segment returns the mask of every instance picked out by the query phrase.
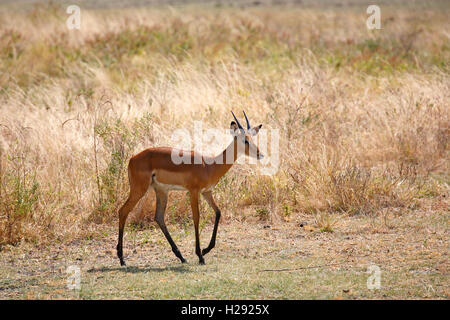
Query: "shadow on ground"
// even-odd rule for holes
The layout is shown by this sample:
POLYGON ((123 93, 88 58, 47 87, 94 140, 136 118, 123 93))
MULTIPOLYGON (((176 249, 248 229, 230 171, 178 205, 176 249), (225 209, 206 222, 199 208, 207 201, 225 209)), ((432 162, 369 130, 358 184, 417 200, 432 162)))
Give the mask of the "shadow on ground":
POLYGON ((143 267, 137 266, 112 267, 108 267, 92 268, 86 271, 89 273, 102 272, 113 272, 118 271, 128 273, 137 273, 158 272, 163 272, 170 271, 180 273, 188 273, 193 271, 182 265, 179 266, 169 266, 160 268, 156 267, 142 266, 143 267))

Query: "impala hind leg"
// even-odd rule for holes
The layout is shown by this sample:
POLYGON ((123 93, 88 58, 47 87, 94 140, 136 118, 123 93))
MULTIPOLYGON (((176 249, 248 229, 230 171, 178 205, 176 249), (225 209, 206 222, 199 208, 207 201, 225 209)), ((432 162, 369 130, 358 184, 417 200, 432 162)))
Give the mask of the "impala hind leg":
POLYGON ((149 184, 149 178, 145 177, 141 177, 141 179, 137 179, 130 176, 129 173, 130 183, 130 192, 129 196, 127 200, 124 204, 119 210, 119 231, 117 249, 117 255, 119 259, 122 266, 124 266, 125 262, 123 258, 123 234, 126 221, 128 215, 139 201, 143 197, 147 191, 149 184))
POLYGON ((211 249, 215 247, 215 244, 218 226, 220 219, 221 214, 220 210, 216 204, 215 203, 211 191, 202 194, 209 205, 215 212, 215 221, 211 239, 209 244, 208 247, 203 249, 202 251, 202 255, 206 255, 211 249))
POLYGON ((167 191, 159 190, 155 188, 156 198, 156 210, 155 219, 162 231, 171 246, 173 253, 179 258, 182 263, 185 263, 186 261, 180 252, 178 248, 172 238, 165 224, 164 216, 167 203, 168 194, 167 191))

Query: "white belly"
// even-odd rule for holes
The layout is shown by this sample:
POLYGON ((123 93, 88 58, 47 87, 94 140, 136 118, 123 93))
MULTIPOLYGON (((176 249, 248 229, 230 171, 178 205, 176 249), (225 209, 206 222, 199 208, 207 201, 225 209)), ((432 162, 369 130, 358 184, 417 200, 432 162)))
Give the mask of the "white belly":
POLYGON ((160 183, 156 178, 156 176, 154 176, 151 184, 153 188, 155 188, 166 191, 166 192, 172 190, 187 191, 187 189, 182 186, 178 185, 173 185, 160 183))

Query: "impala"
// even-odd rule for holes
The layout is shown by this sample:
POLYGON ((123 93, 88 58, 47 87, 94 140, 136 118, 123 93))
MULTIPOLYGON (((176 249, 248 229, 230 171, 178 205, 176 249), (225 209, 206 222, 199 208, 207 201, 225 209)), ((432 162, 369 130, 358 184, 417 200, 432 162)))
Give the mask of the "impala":
POLYGON ((218 226, 221 214, 220 210, 214 201, 212 193, 213 188, 232 166, 239 156, 243 154, 259 159, 264 157, 252 140, 252 136, 256 136, 262 125, 252 128, 244 111, 247 126, 245 130, 232 112, 235 121, 231 122, 230 129, 233 139, 229 146, 221 153, 215 157, 201 156, 200 161, 193 161, 199 157, 194 151, 184 151, 167 147, 149 148, 132 157, 129 162, 128 171, 130 190, 128 199, 119 210, 119 231, 117 253, 121 265, 126 265, 123 256, 123 235, 125 223, 128 215, 139 201, 146 193, 149 187, 152 187, 156 195, 156 208, 155 219, 170 245, 174 253, 182 263, 186 262, 169 233, 164 221, 164 217, 169 190, 184 190, 189 192, 195 231, 195 251, 201 265, 205 263, 203 256, 207 254, 215 245, 218 226), (199 197, 200 193, 204 197, 208 204, 215 212, 215 222, 209 246, 201 250, 199 238, 199 197), (173 160, 175 154, 189 160, 176 165, 173 160))

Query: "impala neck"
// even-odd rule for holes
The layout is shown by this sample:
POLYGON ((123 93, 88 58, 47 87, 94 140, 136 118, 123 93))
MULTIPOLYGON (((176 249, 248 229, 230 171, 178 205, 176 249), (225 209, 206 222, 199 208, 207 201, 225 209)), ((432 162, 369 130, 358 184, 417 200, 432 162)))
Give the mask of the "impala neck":
POLYGON ((233 139, 233 140, 225 150, 214 158, 214 161, 213 165, 215 169, 219 172, 221 176, 225 174, 233 165, 237 159, 239 155, 238 152, 237 143, 236 139, 233 139))

